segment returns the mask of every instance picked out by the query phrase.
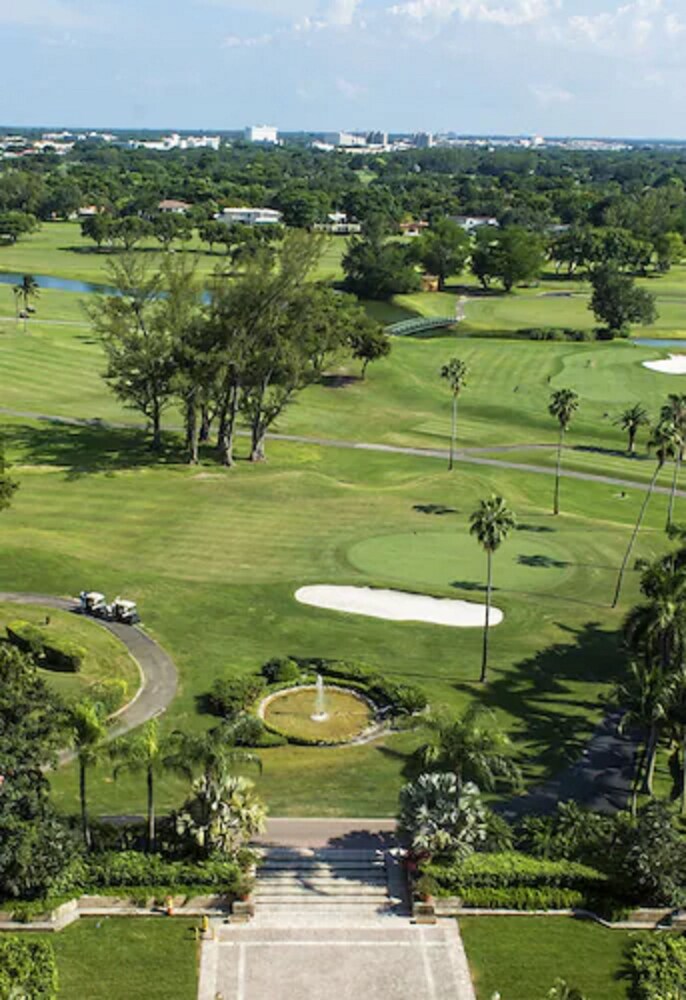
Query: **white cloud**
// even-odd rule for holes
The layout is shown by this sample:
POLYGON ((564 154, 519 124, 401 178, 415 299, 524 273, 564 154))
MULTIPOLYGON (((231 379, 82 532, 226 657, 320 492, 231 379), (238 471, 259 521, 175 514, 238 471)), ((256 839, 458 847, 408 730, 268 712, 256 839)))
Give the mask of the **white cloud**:
POLYGON ((266 33, 255 36, 247 36, 229 35, 224 38, 222 42, 222 47, 227 48, 254 48, 268 45, 277 37, 278 31, 271 33, 266 33))
POLYGON ((644 51, 670 41, 686 29, 686 25, 675 12, 666 8, 664 0, 631 0, 612 9, 593 15, 573 15, 568 18, 566 28, 562 33, 572 43, 609 51, 618 51, 624 53, 644 51))
POLYGON ((551 8, 548 0, 502 0, 494 2, 490 0, 403 0, 403 2, 390 7, 389 11, 395 15, 405 16, 415 21, 436 20, 447 20, 457 15, 463 20, 487 22, 507 26, 513 26, 535 22, 546 16, 551 8))
POLYGON ((348 80, 342 77, 338 77, 336 81, 336 88, 347 100, 356 100, 365 92, 366 88, 361 85, 348 80))
POLYGON ((568 103, 574 99, 574 95, 569 91, 552 85, 544 84, 539 85, 531 85, 529 89, 539 104, 543 107, 548 107, 558 104, 564 104, 568 103))
POLYGON ((330 24, 339 25, 350 25, 354 20, 361 0, 332 0, 324 14, 324 20, 330 24))

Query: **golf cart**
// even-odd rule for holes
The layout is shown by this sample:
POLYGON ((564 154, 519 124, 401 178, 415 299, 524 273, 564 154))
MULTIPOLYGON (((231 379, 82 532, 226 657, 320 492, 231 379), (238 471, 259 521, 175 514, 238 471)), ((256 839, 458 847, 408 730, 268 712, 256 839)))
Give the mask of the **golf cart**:
POLYGON ((108 618, 108 608, 104 594, 93 591, 88 592, 82 591, 79 595, 81 613, 92 615, 96 617, 104 618, 108 618))
POLYGON ((117 597, 109 607, 112 620, 121 622, 125 624, 133 625, 140 621, 135 602, 117 597))

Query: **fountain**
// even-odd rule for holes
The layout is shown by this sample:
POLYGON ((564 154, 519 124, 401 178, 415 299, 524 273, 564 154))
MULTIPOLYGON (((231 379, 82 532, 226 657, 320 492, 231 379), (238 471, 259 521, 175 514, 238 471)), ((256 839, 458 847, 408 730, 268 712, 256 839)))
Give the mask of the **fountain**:
POLYGON ((315 712, 310 717, 313 722, 324 722, 328 720, 329 716, 326 710, 326 699, 323 678, 321 674, 317 674, 316 687, 315 712))

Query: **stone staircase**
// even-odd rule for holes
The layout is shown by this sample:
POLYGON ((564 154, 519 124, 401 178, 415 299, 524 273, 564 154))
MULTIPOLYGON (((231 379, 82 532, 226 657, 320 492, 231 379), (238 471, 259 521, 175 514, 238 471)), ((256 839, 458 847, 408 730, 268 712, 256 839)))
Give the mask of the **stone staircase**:
POLYGON ((263 925, 280 923, 333 922, 352 923, 398 912, 404 902, 399 870, 393 856, 379 850, 270 848, 264 851, 253 894, 256 921, 263 925))

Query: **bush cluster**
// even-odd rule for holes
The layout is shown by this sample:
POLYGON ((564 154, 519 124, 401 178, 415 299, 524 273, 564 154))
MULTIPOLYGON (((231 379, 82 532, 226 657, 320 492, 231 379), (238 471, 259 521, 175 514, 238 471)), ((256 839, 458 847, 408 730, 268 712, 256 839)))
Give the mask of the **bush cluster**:
POLYGON ((241 677, 215 680, 209 693, 208 699, 211 710, 217 715, 229 719, 233 718, 252 709, 255 703, 264 693, 266 685, 263 678, 255 675, 241 677))
POLYGON ((56 1000, 58 987, 58 971, 53 947, 49 942, 13 936, 0 936, 0 998, 5 999, 25 997, 31 1000, 56 1000))
POLYGON ((245 876, 239 862, 221 857, 209 858, 205 860, 170 860, 158 854, 145 854, 134 851, 101 853, 79 858, 70 865, 55 888, 60 894, 77 893, 116 888, 168 887, 172 891, 189 886, 209 888, 225 894, 236 895, 243 890, 245 876))
POLYGON ((562 329, 551 327, 543 327, 541 328, 524 328, 517 331, 523 338, 536 341, 550 341, 587 342, 592 341, 597 338, 593 331, 566 328, 562 329))
POLYGON ((388 680, 364 664, 346 661, 318 659, 317 660, 299 661, 301 665, 317 671, 326 678, 339 681, 352 682, 356 688, 369 696, 371 700, 381 708, 390 708, 394 715, 410 715, 427 708, 428 700, 424 692, 418 686, 388 680))
POLYGON ((632 996, 633 1000, 678 1000, 686 995, 686 938, 662 934, 649 936, 637 942, 629 952, 629 963, 633 982, 632 996))
POLYGON ((489 907, 511 907, 516 909, 563 908, 580 906, 597 896, 607 883, 607 876, 593 868, 573 861, 538 859, 515 852, 504 852, 492 854, 474 854, 462 861, 438 859, 423 867, 423 872, 434 880, 439 894, 459 896, 466 905, 489 907))
POLYGON ((49 634, 46 629, 22 620, 18 620, 7 624, 6 629, 9 641, 22 651, 31 654, 42 667, 59 672, 79 672, 87 651, 75 642, 49 634))
POLYGON ((301 678, 301 670, 297 662, 290 658, 273 658, 264 664, 261 671, 268 684, 284 684, 295 683, 301 678))

